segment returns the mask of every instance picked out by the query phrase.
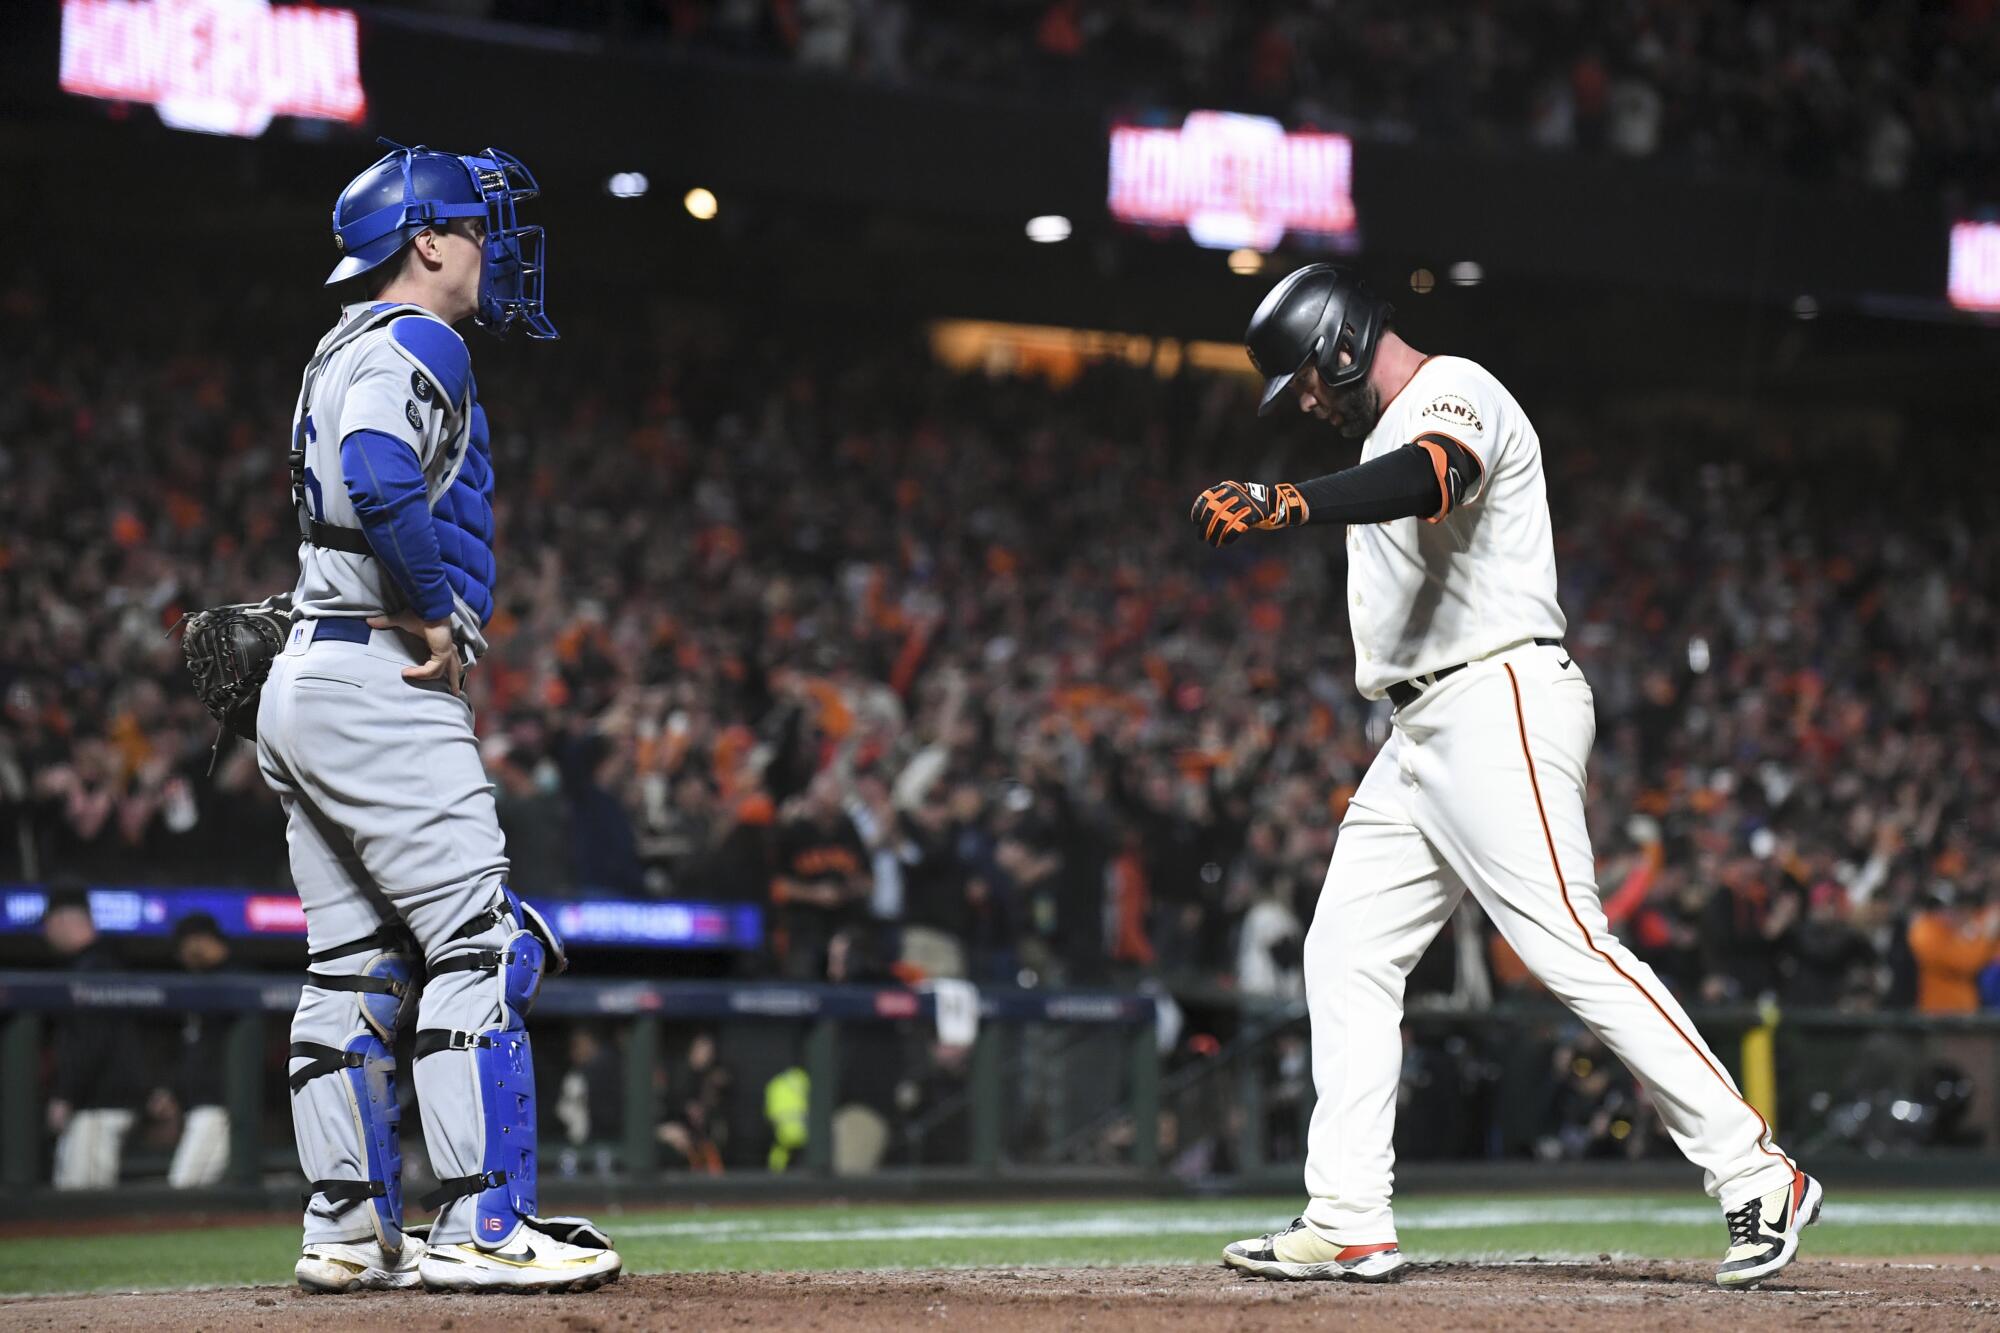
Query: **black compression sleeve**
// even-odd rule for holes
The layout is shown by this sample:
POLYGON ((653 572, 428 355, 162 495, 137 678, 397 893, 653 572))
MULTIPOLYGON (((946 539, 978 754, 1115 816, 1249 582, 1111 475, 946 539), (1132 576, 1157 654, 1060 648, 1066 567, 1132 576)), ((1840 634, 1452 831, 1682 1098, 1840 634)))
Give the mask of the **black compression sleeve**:
POLYGON ((1407 444, 1362 464, 1297 484, 1312 516, 1305 522, 1387 522, 1392 518, 1431 518, 1446 508, 1433 451, 1419 444, 1407 444))
POLYGON ((1478 459, 1452 438, 1426 435, 1415 442, 1352 468, 1298 484, 1298 488, 1310 510, 1309 523, 1378 523, 1406 517, 1443 517, 1479 481, 1478 459))
POLYGON ((1440 492, 1435 472, 1425 451, 1407 445, 1366 463, 1298 484, 1300 492, 1309 507, 1309 523, 1376 523, 1412 516, 1425 516, 1436 513, 1440 504, 1440 492))

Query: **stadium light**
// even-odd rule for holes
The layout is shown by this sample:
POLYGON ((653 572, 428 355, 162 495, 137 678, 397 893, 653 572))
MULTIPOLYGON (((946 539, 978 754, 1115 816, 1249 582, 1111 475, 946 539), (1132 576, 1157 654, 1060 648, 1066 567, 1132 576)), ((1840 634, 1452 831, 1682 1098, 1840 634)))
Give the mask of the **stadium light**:
POLYGON ((1068 239, 1072 231, 1071 221, 1063 215, 1039 215, 1028 220, 1025 230, 1027 238, 1032 242, 1045 244, 1058 243, 1068 239))
POLYGON ((1800 294, 1791 303, 1791 312, 1797 320, 1813 320, 1820 314, 1820 308, 1816 298, 1808 294, 1800 294))
POLYGON ((615 198, 626 199, 644 197, 649 187, 649 179, 641 172, 620 172, 611 176, 607 183, 607 190, 615 198))
POLYGON ((1228 268, 1232 273, 1242 276, 1255 275, 1262 270, 1264 263, 1263 253, 1251 248, 1240 248, 1231 252, 1228 257, 1228 268))
POLYGON ((712 220, 717 214, 719 205, 717 198, 712 191, 703 187, 694 187, 687 192, 683 201, 686 211, 697 220, 704 221, 712 220))
POLYGON ((1436 285, 1436 279, 1434 273, 1427 268, 1418 268, 1411 273, 1409 280, 1410 289, 1416 294, 1423 295, 1431 293, 1436 285))
POLYGON ((1449 280, 1456 286, 1470 287, 1478 285, 1483 279, 1483 270, 1481 265, 1473 261, 1460 261, 1451 265, 1448 271, 1449 280))

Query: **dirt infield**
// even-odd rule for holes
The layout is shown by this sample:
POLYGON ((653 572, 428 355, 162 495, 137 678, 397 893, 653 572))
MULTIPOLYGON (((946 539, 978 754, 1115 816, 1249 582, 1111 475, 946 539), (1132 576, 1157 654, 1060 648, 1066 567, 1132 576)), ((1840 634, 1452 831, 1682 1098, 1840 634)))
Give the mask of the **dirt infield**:
POLYGON ((477 1297, 398 1293, 313 1298, 287 1288, 33 1298, 0 1302, 0 1328, 29 1330, 476 1329, 500 1326, 558 1328, 574 1333, 647 1329, 846 1330, 935 1327, 999 1330, 1172 1327, 1253 1330, 1322 1329, 1330 1322, 1385 1329, 1523 1330, 1582 1326, 1664 1330, 1774 1328, 1929 1330, 1992 1328, 2000 1321, 2000 1267, 1958 1261, 1804 1260, 1779 1283, 1751 1293, 1714 1289, 1707 1266, 1690 1263, 1607 1261, 1591 1264, 1421 1265, 1397 1285, 1263 1283, 1215 1268, 1003 1269, 885 1273, 635 1275, 597 1293, 573 1297, 477 1297))

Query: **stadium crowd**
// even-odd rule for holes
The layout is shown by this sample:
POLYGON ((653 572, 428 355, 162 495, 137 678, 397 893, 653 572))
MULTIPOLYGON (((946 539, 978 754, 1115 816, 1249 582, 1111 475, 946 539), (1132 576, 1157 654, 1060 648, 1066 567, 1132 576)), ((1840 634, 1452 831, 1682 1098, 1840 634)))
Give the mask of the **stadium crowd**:
MULTIPOLYGON (((860 956, 983 981, 1221 980, 1250 994, 1288 994, 1341 811, 1387 727, 1387 710, 1354 694, 1337 543, 1295 533, 1210 552, 1182 519, 1188 497, 1218 474, 1327 471, 1347 461, 1333 437, 1256 427, 1237 379, 1097 365, 1070 384, 954 374, 903 343, 783 341, 718 332, 705 320, 661 318, 654 336, 577 376, 511 346, 480 350, 494 424, 502 573, 492 645, 469 684, 520 887, 532 896, 643 895, 768 903, 774 947, 747 969, 809 979, 860 956)), ((1689 998, 1965 1011, 1993 1001, 2000 918, 1996 561, 1992 498, 1974 486, 1944 496, 1878 452, 1897 428, 1773 426, 1714 409, 1604 413, 1530 400, 1546 441, 1573 652, 1595 685, 1600 721, 1591 811, 1607 907, 1637 949, 1689 998), (1788 484, 1805 430, 1852 463, 1788 484), (1616 460, 1586 445, 1615 425, 1616 460)), ((190 694, 170 627, 185 610, 289 587, 294 563, 280 442, 298 371, 268 294, 131 313, 79 356, 39 279, 21 275, 0 292, 0 364, 20 390, 0 404, 0 601, 14 629, 0 648, 0 814, 18 879, 283 883, 282 820, 246 746, 226 746, 209 774, 214 727, 190 694)), ((1531 984, 1497 943, 1483 960, 1499 989, 1531 984)))
POLYGON ((1233 5, 1204 0, 994 0, 924 7, 901 0, 472 0, 459 8, 507 20, 594 30, 638 41, 885 83, 994 88, 1181 110, 1210 106, 1246 110, 1384 139, 1589 150, 1852 181, 1885 190, 1991 186, 2000 138, 2000 32, 1992 0, 1928 4, 1908 0, 1763 0, 1746 6, 1705 0, 1501 0, 1480 4, 1408 4, 1387 0, 1233 5))

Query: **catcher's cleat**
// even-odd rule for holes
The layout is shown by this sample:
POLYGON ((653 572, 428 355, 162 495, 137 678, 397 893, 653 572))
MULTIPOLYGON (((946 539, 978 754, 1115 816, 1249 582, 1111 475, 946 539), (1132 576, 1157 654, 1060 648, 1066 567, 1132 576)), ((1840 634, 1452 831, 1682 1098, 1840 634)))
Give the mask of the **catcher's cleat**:
POLYGON ((1308 1227, 1301 1216, 1281 1232, 1229 1244, 1223 1251, 1225 1265, 1268 1279, 1301 1280, 1352 1280, 1370 1282, 1395 1281, 1409 1262, 1394 1242, 1345 1246, 1329 1242, 1308 1227))
POLYGON ((589 1291, 616 1281, 622 1268, 622 1259, 614 1248, 572 1244, 524 1222, 505 1246, 491 1249, 470 1242, 431 1245, 422 1260, 421 1273, 424 1286, 431 1291, 570 1292, 589 1291))
POLYGON ((376 1240, 336 1243, 306 1243, 295 1267, 295 1280, 305 1292, 317 1294, 335 1294, 361 1290, 413 1289, 422 1282, 419 1269, 427 1248, 421 1239, 406 1237, 399 1252, 386 1252, 376 1240))
POLYGON ((1823 1191, 1819 1181, 1797 1170, 1791 1183, 1725 1213, 1730 1244, 1715 1277, 1719 1286, 1747 1289, 1778 1273, 1794 1259, 1798 1250, 1801 1230, 1817 1221, 1822 1206, 1823 1191))

